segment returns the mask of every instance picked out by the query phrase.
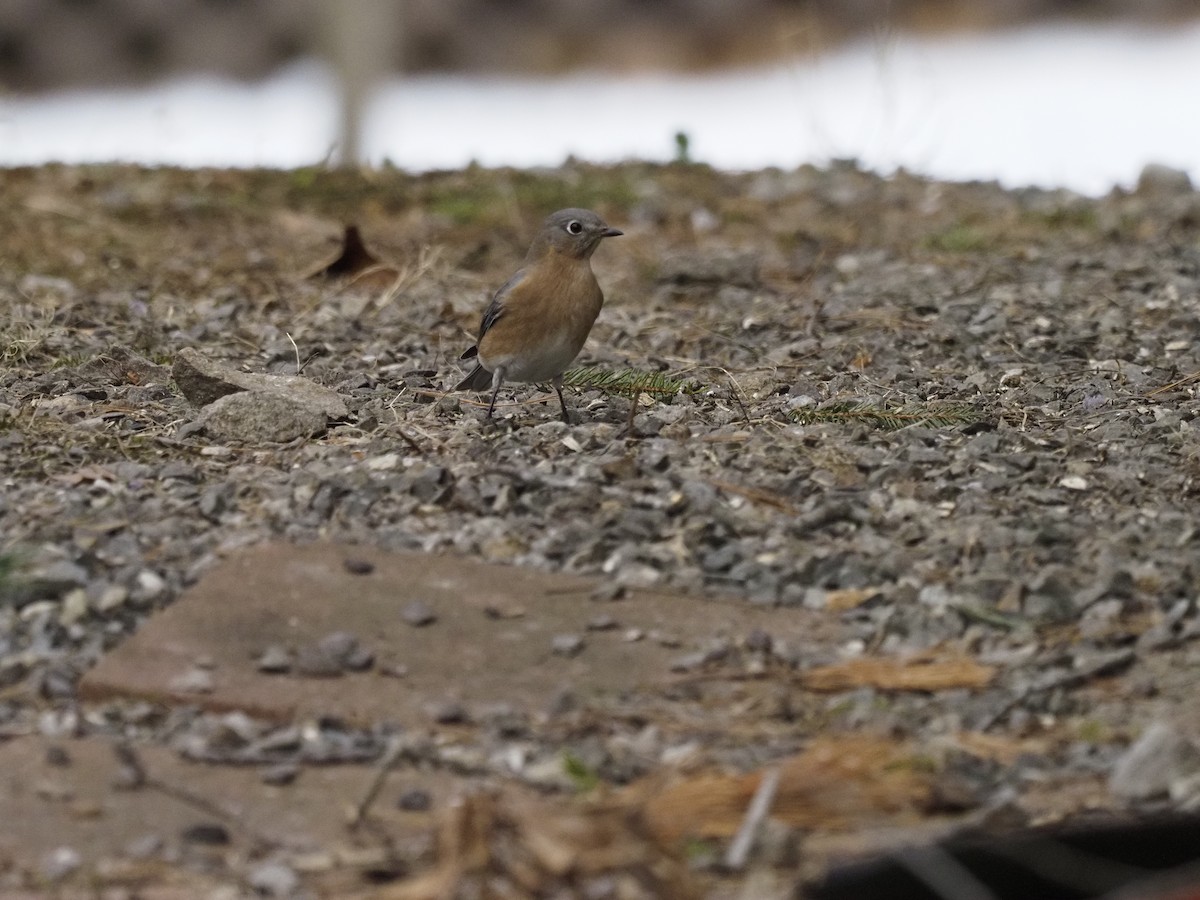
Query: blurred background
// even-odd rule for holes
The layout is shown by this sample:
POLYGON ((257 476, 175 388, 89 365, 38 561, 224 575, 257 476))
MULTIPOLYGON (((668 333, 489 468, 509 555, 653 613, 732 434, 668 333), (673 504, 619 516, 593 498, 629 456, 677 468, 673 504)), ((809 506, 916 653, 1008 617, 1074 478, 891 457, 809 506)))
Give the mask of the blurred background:
POLYGON ((850 158, 885 173, 899 167, 939 177, 1058 187, 1094 194, 1135 182, 1143 165, 1158 162, 1200 177, 1200 0, 338 0, 0 0, 0 165, 108 161, 195 166, 300 166, 331 162, 361 162, 420 170, 483 165, 554 166, 570 156, 596 161, 689 159, 744 170, 850 158))

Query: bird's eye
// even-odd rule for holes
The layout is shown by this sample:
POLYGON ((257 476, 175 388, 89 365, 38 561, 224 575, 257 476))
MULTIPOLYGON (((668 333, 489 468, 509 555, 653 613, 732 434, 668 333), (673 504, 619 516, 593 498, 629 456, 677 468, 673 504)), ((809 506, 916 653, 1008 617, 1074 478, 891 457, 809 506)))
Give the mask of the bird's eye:
POLYGON ((567 224, 566 229, 570 234, 575 235, 581 234, 583 230, 582 224, 577 220, 572 220, 567 224))

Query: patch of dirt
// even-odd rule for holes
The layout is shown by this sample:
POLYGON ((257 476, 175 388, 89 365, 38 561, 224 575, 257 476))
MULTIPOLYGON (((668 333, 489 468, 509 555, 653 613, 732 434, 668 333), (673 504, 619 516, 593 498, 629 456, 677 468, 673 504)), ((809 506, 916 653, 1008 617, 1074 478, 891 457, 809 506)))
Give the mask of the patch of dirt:
MULTIPOLYGON (((203 771, 183 805, 237 793, 249 758, 281 800, 317 766, 338 766, 341 817, 314 830, 309 852, 241 834, 239 812, 218 802, 196 834, 164 813, 156 846, 103 845, 63 823, 61 845, 6 841, 5 891, 104 882, 100 859, 146 852, 164 892, 173 878, 200 878, 236 891, 427 896, 502 882, 519 896, 560 889, 590 896, 782 896, 844 856, 970 828, 998 831, 1105 811, 1189 808, 1197 794, 1189 747, 1200 732, 1196 714, 1200 367, 1200 196, 1176 173, 1150 168, 1136 192, 1101 198, 872 175, 849 166, 729 175, 695 166, 628 166, 531 172, 243 172, 55 166, 0 171, 0 535, 0 750, 38 761, 45 741, 109 745, 122 786, 150 811, 203 771), (593 262, 608 299, 580 363, 593 369, 568 395, 572 424, 559 422, 555 394, 520 384, 504 391, 491 427, 479 395, 449 394, 487 298, 517 266, 542 216, 564 206, 591 206, 627 236, 605 243, 593 262), (338 393, 348 409, 317 435, 280 444, 238 442, 234 415, 215 438, 169 376, 184 349, 253 374, 301 375, 338 393), (520 568, 492 602, 475 592, 461 604, 480 618, 438 647, 450 599, 389 589, 420 553, 520 568), (362 569, 305 587, 303 563, 261 562, 316 540, 362 547, 362 569), (178 626, 178 665, 87 696, 91 683, 178 626), (328 585, 358 581, 379 620, 343 637, 328 585), (405 679, 445 649, 446 695, 440 706, 404 694, 405 679), (300 604, 204 648, 271 593, 236 596, 262 583, 300 604), (373 256, 367 272, 308 277, 334 259, 351 223, 373 256), (825 777, 849 806, 803 822, 789 812, 825 777), (1143 732, 1141 751, 1162 761, 1156 778, 1131 783, 1116 764, 1143 732), (535 575, 588 585, 582 595, 545 596, 513 597, 535 575), (507 662, 487 634, 529 627, 538 646, 507 662), (632 398, 595 373, 631 370, 650 388, 632 398), (595 677, 603 686, 591 697, 553 687, 595 677), (423 798, 410 776, 422 771, 443 779, 423 798), (537 702, 504 704, 525 678, 537 702), (391 820, 404 804, 424 810, 403 829, 391 820), (340 685, 366 691, 338 715, 340 685), (339 833, 366 856, 334 858, 339 833), (539 820, 579 837, 558 845, 539 820), (738 823, 747 825, 751 849, 736 854, 738 823), (262 719, 232 711, 240 692, 262 719), (623 628, 646 632, 616 653, 623 628)), ((52 786, 21 803, 69 806, 52 786)))

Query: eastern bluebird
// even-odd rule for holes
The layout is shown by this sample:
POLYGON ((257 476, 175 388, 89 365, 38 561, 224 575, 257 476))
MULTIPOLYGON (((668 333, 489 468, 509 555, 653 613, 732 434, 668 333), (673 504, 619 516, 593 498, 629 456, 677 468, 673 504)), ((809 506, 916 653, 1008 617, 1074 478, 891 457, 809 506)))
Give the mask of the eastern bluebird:
POLYGON ((462 354, 461 359, 478 358, 475 367, 454 390, 492 390, 487 416, 491 418, 499 389, 504 382, 551 382, 559 397, 564 421, 569 421, 562 391, 562 376, 582 348, 603 304, 603 294, 591 268, 590 259, 602 239, 624 233, 605 224, 596 213, 581 209, 563 209, 549 216, 530 248, 523 266, 498 290, 483 313, 477 343, 462 354))

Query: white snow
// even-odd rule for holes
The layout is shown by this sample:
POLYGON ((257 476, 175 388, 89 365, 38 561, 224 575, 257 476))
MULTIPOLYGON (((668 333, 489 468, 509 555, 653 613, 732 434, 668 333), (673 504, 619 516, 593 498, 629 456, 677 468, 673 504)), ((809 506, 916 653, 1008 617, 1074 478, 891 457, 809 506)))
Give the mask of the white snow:
MULTIPOLYGON (((578 73, 556 80, 427 75, 387 81, 378 89, 368 109, 363 141, 369 158, 416 171, 467 165, 559 165, 568 154, 596 162, 671 159, 676 131, 688 133, 693 158, 726 169, 749 169, 856 157, 864 166, 888 173, 898 167, 947 179, 997 179, 1006 185, 1064 186, 1089 195, 1132 183, 1145 163, 1158 162, 1186 170, 1200 183, 1200 23, 1166 29, 1077 24, 948 37, 887 36, 781 65, 705 75, 578 73)), ((138 90, 81 91, 30 97, 0 95, 0 165, 121 160, 149 164, 288 167, 316 163, 327 157, 335 143, 337 88, 328 69, 309 61, 254 85, 193 76, 138 90)))

